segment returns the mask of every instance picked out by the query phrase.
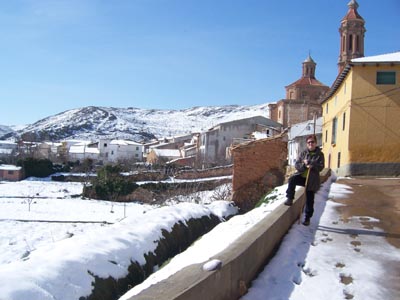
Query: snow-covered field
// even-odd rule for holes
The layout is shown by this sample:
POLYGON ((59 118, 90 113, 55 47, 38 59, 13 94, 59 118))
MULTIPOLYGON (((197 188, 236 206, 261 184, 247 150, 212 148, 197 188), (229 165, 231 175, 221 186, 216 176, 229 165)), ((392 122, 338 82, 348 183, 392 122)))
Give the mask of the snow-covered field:
MULTIPOLYGON (((46 181, 25 180, 20 182, 0 182, 0 299, 77 299, 81 296, 89 296, 93 277, 88 274, 88 270, 101 277, 120 277, 127 274, 127 268, 131 260, 145 263, 143 254, 155 249, 157 240, 161 239, 161 228, 169 230, 176 222, 213 213, 221 217, 237 213, 236 209, 226 201, 219 201, 208 204, 182 203, 161 207, 131 203, 112 203, 107 201, 83 200, 76 196, 82 193, 82 185, 78 183, 65 183, 46 181)), ((203 198, 203 203, 207 203, 213 192, 204 192, 197 196, 203 198)))

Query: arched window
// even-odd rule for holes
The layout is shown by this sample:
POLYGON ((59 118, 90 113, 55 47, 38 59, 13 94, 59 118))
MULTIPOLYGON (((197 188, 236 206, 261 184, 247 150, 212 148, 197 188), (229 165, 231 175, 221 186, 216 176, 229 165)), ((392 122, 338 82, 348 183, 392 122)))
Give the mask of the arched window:
POLYGON ((349 51, 351 51, 353 50, 353 37, 351 34, 349 37, 349 49, 348 47, 349 51))
POLYGON ((345 45, 346 40, 344 35, 343 34, 342 41, 342 51, 345 51, 345 47, 346 43, 345 45))
POLYGON ((356 46, 355 44, 356 48, 356 49, 354 50, 359 51, 359 37, 357 34, 356 39, 356 46))

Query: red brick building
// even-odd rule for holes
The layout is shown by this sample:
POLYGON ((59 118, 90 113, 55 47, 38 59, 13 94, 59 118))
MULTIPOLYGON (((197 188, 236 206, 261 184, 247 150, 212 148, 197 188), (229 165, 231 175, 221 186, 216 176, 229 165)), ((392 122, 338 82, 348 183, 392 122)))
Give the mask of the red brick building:
POLYGON ((22 179, 23 177, 23 172, 22 167, 20 167, 12 165, 0 165, 0 180, 11 181, 18 181, 22 179))
POLYGON ((316 64, 309 54, 306 60, 302 64, 302 74, 301 78, 285 87, 286 91, 286 99, 283 99, 273 104, 269 104, 270 118, 271 119, 282 124, 284 128, 288 127, 292 125, 313 119, 315 113, 318 118, 322 115, 322 109, 318 101, 323 98, 322 97, 330 88, 317 80, 315 76, 316 64))

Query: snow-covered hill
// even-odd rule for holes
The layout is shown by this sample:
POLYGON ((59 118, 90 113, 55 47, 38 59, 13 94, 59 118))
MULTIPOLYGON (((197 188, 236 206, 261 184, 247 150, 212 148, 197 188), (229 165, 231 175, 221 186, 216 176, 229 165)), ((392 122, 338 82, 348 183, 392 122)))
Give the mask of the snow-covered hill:
POLYGON ((0 136, 2 136, 10 133, 14 131, 13 130, 11 127, 3 125, 0 125, 0 136))
POLYGON ((224 106, 195 107, 183 110, 169 110, 102 107, 91 106, 69 110, 40 120, 20 130, 6 134, 0 134, 0 138, 7 138, 29 134, 34 134, 36 140, 47 140, 58 141, 64 139, 97 139, 101 137, 107 138, 130 139, 138 142, 147 141, 154 138, 160 138, 170 136, 174 136, 196 132, 204 131, 220 123, 255 116, 269 117, 268 103, 259 105, 249 106, 230 105, 224 106))

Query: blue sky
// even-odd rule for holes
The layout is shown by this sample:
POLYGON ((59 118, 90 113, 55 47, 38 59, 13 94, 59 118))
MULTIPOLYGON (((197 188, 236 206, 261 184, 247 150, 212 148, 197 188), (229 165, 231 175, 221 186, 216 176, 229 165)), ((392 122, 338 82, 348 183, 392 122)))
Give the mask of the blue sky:
MULTIPOLYGON (((340 21, 346 13, 348 0, 279 0, 84 0, 0 0, 0 97, 1 101, 0 124, 9 125, 33 123, 42 118, 70 109, 92 105, 99 106, 151 108, 158 109, 183 109, 195 106, 222 105, 252 105, 278 101, 285 97, 285 86, 301 77, 301 62, 308 56, 309 50, 317 64, 316 77, 330 87, 337 74, 337 62, 339 51, 339 32, 340 21)), ((358 0, 360 14, 366 21, 365 56, 400 51, 400 0, 358 0)))

